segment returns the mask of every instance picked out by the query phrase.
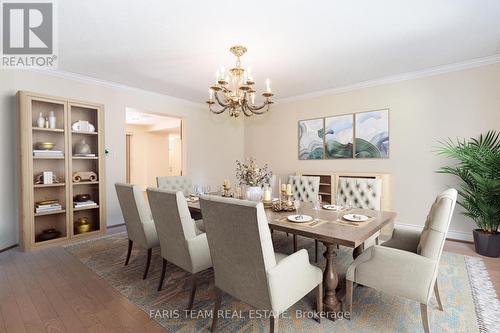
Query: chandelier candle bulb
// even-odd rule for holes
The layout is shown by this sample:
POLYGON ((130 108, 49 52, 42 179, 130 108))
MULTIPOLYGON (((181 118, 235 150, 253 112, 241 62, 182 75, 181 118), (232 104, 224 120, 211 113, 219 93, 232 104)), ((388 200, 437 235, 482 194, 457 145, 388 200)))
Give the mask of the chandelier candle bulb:
POLYGON ((214 96, 214 92, 210 87, 209 92, 209 101, 212 101, 214 96))
POLYGON ((270 83, 270 79, 268 77, 266 80, 266 92, 270 93, 271 91, 270 83))

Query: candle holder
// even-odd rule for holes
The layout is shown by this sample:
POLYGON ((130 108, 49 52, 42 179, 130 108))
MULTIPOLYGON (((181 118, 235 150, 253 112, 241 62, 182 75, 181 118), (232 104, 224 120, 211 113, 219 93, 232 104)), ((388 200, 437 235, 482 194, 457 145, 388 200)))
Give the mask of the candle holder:
POLYGON ((295 209, 294 206, 292 199, 293 195, 288 193, 287 193, 286 189, 280 191, 280 195, 279 200, 272 203, 272 209, 275 211, 292 211, 295 209))
POLYGON ((232 186, 224 185, 223 184, 223 188, 224 192, 222 196, 225 197, 231 197, 231 195, 229 191, 230 191, 231 187, 232 186))

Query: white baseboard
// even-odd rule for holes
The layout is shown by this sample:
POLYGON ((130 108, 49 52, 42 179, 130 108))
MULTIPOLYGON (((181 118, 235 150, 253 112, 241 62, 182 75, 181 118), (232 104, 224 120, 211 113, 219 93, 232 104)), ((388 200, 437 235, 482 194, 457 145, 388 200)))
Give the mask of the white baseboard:
MULTIPOLYGON (((473 242, 473 240, 472 231, 468 233, 468 232, 449 230, 447 234, 447 239, 458 240, 462 241, 473 242)), ((395 225, 399 227, 421 231, 423 228, 423 226, 412 225, 408 224, 404 224, 396 223, 395 225)))

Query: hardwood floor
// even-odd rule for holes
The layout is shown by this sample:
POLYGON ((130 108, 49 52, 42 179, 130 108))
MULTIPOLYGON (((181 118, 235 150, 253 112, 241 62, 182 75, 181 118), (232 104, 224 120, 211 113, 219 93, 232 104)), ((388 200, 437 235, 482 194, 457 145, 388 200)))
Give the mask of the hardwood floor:
MULTIPOLYGON (((153 321, 141 310, 61 247, 23 253, 17 248, 0 253, 0 333, 7 332, 21 333, 28 332, 164 332, 163 328, 153 321)), ((483 257, 496 290, 500 290, 500 259, 487 258, 483 257)), ((444 250, 469 255, 476 255, 472 244, 447 241, 444 250)), ((113 228, 110 233, 119 232, 124 228, 113 228)))

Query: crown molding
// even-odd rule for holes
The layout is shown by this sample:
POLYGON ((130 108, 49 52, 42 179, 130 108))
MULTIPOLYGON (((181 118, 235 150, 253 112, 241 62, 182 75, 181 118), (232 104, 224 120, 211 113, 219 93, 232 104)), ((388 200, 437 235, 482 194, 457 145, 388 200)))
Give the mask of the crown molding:
POLYGON ((88 83, 100 86, 118 89, 131 91, 150 95, 168 99, 174 102, 191 106, 194 106, 206 108, 206 105, 203 103, 198 103, 193 101, 164 94, 130 86, 110 81, 99 79, 84 75, 66 71, 60 70, 37 68, 31 68, 26 71, 39 73, 49 75, 55 77, 72 80, 75 81, 88 83))
POLYGON ((500 54, 496 54, 491 56, 469 60, 457 63, 434 67, 416 71, 399 74, 361 82, 350 85, 313 92, 284 98, 275 100, 275 104, 284 104, 292 102, 316 98, 319 97, 347 92, 361 89, 389 84, 405 81, 452 72, 464 70, 498 63, 500 62, 500 54))

